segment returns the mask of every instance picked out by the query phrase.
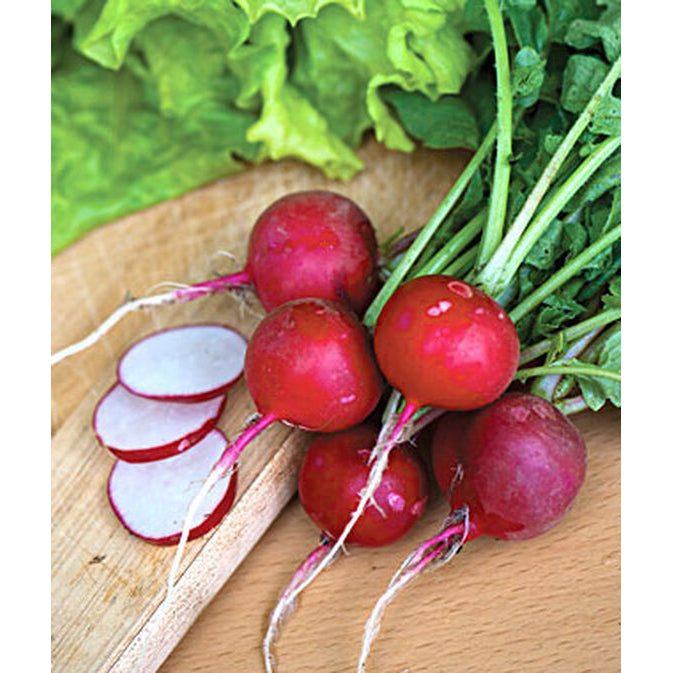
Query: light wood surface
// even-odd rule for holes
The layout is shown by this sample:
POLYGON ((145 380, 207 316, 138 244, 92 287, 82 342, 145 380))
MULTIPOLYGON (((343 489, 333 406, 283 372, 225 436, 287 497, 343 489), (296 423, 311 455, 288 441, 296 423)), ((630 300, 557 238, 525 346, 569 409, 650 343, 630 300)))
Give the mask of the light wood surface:
MULTIPOLYGON (((418 580, 390 605, 367 667, 371 673, 518 672, 617 672, 620 659, 620 415, 615 409, 576 418, 590 448, 587 481, 574 508, 559 527, 539 539, 516 544, 479 539, 466 547, 449 565, 418 580)), ((126 318, 102 343, 56 366, 52 372, 52 670, 58 671, 130 670, 162 597, 174 550, 150 546, 125 533, 108 508, 104 488, 112 459, 92 438, 89 419, 95 402, 113 379, 116 358, 137 337, 161 326, 210 319, 230 323, 249 335, 262 312, 254 297, 221 296, 126 318)), ((260 211, 283 193, 306 188, 333 188, 354 198, 369 213, 382 239, 399 227, 417 228, 436 207, 467 157, 461 153, 419 152, 411 156, 387 152, 371 142, 361 150, 368 169, 349 184, 331 183, 314 170, 291 161, 262 166, 101 228, 57 256, 52 263, 52 350, 77 340, 113 310, 128 291, 137 296, 161 281, 194 282, 238 267, 223 251, 245 261, 246 235, 260 211)), ((178 609, 153 639, 144 663, 164 662, 160 673, 263 671, 261 647, 268 615, 293 570, 317 542, 317 532, 293 496, 295 470, 308 436, 280 425, 269 430, 244 454, 238 500, 232 513, 215 533, 189 544, 178 609), (169 650, 196 619, 170 656, 169 650)), ((447 509, 436 496, 423 520, 409 536, 388 548, 376 550, 350 549, 301 596, 298 609, 281 633, 277 649, 279 671, 339 673, 355 670, 363 625, 375 601, 404 555, 438 527, 447 509)), ((233 390, 220 426, 233 437, 253 410, 242 381, 233 390)))

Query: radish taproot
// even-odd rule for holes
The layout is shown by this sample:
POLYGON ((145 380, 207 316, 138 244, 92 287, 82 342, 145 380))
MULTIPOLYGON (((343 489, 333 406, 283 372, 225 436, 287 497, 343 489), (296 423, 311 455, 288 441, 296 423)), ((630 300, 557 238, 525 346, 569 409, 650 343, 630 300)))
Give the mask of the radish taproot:
MULTIPOLYGON (((134 535, 148 542, 159 545, 173 545, 179 542, 184 512, 213 465, 227 445, 227 440, 219 429, 214 429, 186 452, 161 460, 139 464, 117 460, 112 468, 108 480, 108 498, 114 513, 126 529, 134 535)), ((192 540, 204 535, 218 525, 233 503, 235 497, 237 475, 234 469, 230 477, 219 482, 203 501, 194 518, 194 523, 189 530, 188 539, 192 540)))
POLYGON ((335 545, 296 589, 294 599, 328 565, 369 505, 386 469, 390 452, 409 430, 413 417, 425 406, 455 411, 475 409, 493 402, 508 388, 518 368, 520 345, 515 326, 499 305, 482 291, 457 278, 436 274, 418 277, 400 285, 387 301, 378 317, 374 332, 374 350, 383 375, 401 394, 405 401, 402 411, 390 425, 385 424, 370 460, 370 474, 357 506, 335 545))
POLYGON ((505 540, 524 540, 536 537, 550 530, 560 522, 572 506, 585 479, 586 467, 586 445, 573 423, 550 403, 534 394, 507 393, 485 408, 459 416, 448 414, 439 420, 432 444, 433 470, 440 488, 450 502, 452 510, 440 532, 422 544, 406 558, 377 602, 366 624, 358 671, 363 672, 373 642, 379 630, 384 609, 403 588, 427 569, 445 564, 469 541, 483 535, 505 540))
POLYGON ((269 311, 290 300, 311 297, 321 298, 340 303, 358 313, 364 311, 378 289, 378 250, 374 229, 367 215, 351 199, 333 192, 322 190, 307 190, 286 195, 269 206, 258 218, 249 237, 247 264, 239 272, 154 295, 128 300, 85 338, 53 354, 51 360, 52 366, 64 359, 93 345, 126 315, 134 311, 172 303, 185 302, 247 286, 253 286, 264 309, 269 311))
POLYGON ((226 403, 226 394, 200 402, 185 402, 159 401, 132 394, 117 381, 101 398, 95 408, 92 422, 95 435, 100 444, 121 460, 134 463, 160 460, 184 452, 208 434, 215 426, 222 414, 226 403))
POLYGON ((131 392, 137 395, 163 401, 176 401, 197 402, 220 396, 242 376, 247 343, 245 338, 235 330, 224 325, 210 323, 185 325, 156 331, 138 341, 127 349, 118 362, 117 373, 119 382, 131 392))
MULTIPOLYGON (((342 432, 316 437, 309 446, 303 458, 298 477, 298 490, 300 502, 305 512, 321 531, 320 543, 299 566, 271 614, 264 644, 264 658, 267 671, 274 671, 274 662, 271 649, 278 635, 280 626, 294 605, 287 600, 293 590, 327 553, 344 528, 367 480, 369 459, 378 437, 378 431, 373 425, 361 425, 342 432)), ((402 538, 420 518, 425 510, 428 496, 428 485, 424 467, 407 445, 397 445, 391 453, 388 468, 374 496, 377 507, 368 509, 348 536, 347 542, 367 548, 384 546, 402 538)))

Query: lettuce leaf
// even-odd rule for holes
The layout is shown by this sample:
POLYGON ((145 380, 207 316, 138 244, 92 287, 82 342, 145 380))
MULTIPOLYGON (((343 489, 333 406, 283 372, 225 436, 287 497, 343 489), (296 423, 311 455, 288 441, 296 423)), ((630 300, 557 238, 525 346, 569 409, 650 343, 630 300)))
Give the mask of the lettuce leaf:
MULTIPOLYGON (((463 38, 461 24, 464 0, 139 0, 54 0, 52 28, 52 253, 58 251, 94 227, 259 162, 292 157, 313 164, 331 178, 347 180, 364 167, 355 151, 369 129, 389 148, 410 152, 424 138, 405 128, 408 104, 382 94, 392 88, 434 101, 459 91, 473 63, 473 51, 463 38)), ((451 104, 462 124, 455 128, 449 142, 467 147, 476 145, 474 124, 459 104, 451 104)))
POLYGON ((260 160, 261 148, 245 140, 246 131, 254 121, 254 115, 236 108, 223 96, 184 118, 164 116, 154 102, 160 94, 124 67, 117 71, 103 69, 71 52, 69 61, 52 76, 52 252, 56 253, 98 224, 110 221, 142 208, 179 195, 224 175, 242 170, 248 163, 260 160))

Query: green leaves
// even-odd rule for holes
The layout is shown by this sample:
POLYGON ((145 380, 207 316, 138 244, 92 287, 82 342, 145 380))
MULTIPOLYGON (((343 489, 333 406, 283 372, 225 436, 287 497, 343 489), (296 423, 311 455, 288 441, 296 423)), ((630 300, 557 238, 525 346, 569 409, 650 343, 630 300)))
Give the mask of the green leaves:
POLYGON ((55 0, 52 6, 52 101, 52 252, 56 252, 96 225, 241 169, 248 163, 294 157, 312 164, 334 179, 348 179, 363 167, 354 150, 370 128, 387 147, 410 152, 419 141, 434 146, 475 146, 480 141, 465 105, 445 96, 458 93, 474 60, 460 27, 462 0, 241 0, 55 0), (387 100, 380 92, 394 88, 437 104, 434 119, 448 112, 457 123, 436 134, 422 119, 419 100, 387 100), (405 128, 405 120, 414 125, 413 133, 405 128))
POLYGON ((433 101, 418 92, 409 92, 393 87, 388 87, 381 91, 381 98, 393 107, 405 129, 415 139, 420 141, 424 146, 435 149, 458 148, 476 149, 479 143, 480 135, 475 117, 465 102, 457 96, 443 96, 433 101))

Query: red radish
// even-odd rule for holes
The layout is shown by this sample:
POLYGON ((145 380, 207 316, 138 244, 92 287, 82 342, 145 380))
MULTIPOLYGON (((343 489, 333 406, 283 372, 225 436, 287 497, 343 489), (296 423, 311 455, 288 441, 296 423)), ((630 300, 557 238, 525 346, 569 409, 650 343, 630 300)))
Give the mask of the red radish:
POLYGON ((569 419, 543 398, 524 393, 507 393, 489 406, 457 419, 450 413, 440 420, 433 441, 433 467, 440 487, 451 503, 452 512, 441 532, 428 540, 406 559, 377 603, 367 623, 358 670, 362 673, 373 641, 379 629, 384 609, 401 589, 428 568, 445 564, 468 541, 483 535, 508 540, 523 540, 539 536, 557 525, 570 509, 585 479, 586 463, 586 447, 581 435, 569 419))
POLYGON ((157 401, 137 396, 131 393, 119 383, 115 383, 97 404, 93 416, 93 430, 99 442, 121 460, 134 463, 159 460, 184 452, 209 433, 220 418, 226 403, 226 394, 201 402, 194 403, 157 401))
POLYGON ((249 239, 247 263, 242 271, 189 286, 184 286, 161 294, 129 300, 114 312, 87 337, 53 354, 52 365, 94 344, 129 312, 172 303, 189 301, 248 285, 253 285, 266 312, 290 300, 309 297, 321 298, 337 302, 359 313, 363 312, 377 291, 379 283, 377 272, 378 253, 375 232, 368 217, 353 201, 344 196, 329 191, 313 190, 290 194, 273 203, 257 220, 249 239))
MULTIPOLYGON (((320 543, 297 569, 272 614, 264 644, 266 671, 274 671, 271 648, 277 636, 280 625, 293 604, 292 593, 306 576, 325 556, 346 525, 367 480, 369 460, 379 432, 372 426, 363 425, 339 433, 320 436, 313 440, 303 458, 298 480, 300 502, 306 513, 323 533, 320 543)), ((424 468, 417 457, 409 451, 407 445, 398 445, 391 453, 388 468, 374 496, 377 506, 368 508, 349 535, 346 541, 365 547, 377 547, 390 544, 404 536, 422 515, 426 506, 428 489, 424 468)))
MULTIPOLYGON (((315 524, 331 538, 336 539, 345 527, 366 483, 371 453, 379 433, 373 426, 360 426, 341 433, 317 437, 308 449, 303 459, 298 478, 299 497, 305 511, 315 524)), ((424 512, 427 498, 427 485, 423 467, 407 445, 398 445, 391 453, 387 471, 373 497, 377 506, 368 508, 348 536, 347 541, 365 547, 375 547, 387 545, 403 536, 424 512)))
POLYGON ((570 508, 584 479, 586 464, 586 451, 584 441, 574 424, 549 402, 537 396, 523 393, 508 393, 487 408, 475 412, 465 421, 461 432, 455 433, 456 423, 451 428, 452 419, 442 420, 433 444, 433 465, 441 490, 447 493, 453 509, 467 504, 470 508, 471 529, 469 540, 481 534, 508 540, 521 540, 538 536, 555 526, 570 508))
POLYGON ((468 410, 482 407, 498 398, 508 387, 518 367, 520 346, 516 330, 511 320, 496 302, 483 292, 458 279, 441 275, 431 275, 417 278, 401 285, 385 305, 377 321, 374 340, 376 356, 383 373, 393 386, 402 392, 409 406, 418 408, 425 405, 451 410, 468 410))
MULTIPOLYGON (((438 407, 446 410, 463 410, 474 409, 492 402, 505 391, 517 370, 520 346, 517 333, 513 323, 497 303, 480 290, 458 279, 443 275, 428 275, 413 279, 399 286, 384 306, 375 325, 374 346, 376 356, 384 376, 405 397, 405 406, 390 430, 386 427, 373 454, 370 475, 357 507, 335 546, 341 546, 363 512, 381 480, 387 465, 388 455, 416 413, 424 406, 438 407)), ((303 586, 302 590, 334 558, 331 551, 303 586)))
POLYGON ((176 327, 157 331, 143 338, 131 346, 120 358, 117 370, 119 382, 131 392, 141 396, 161 400, 197 402, 219 396, 236 382, 242 375, 247 342, 243 336, 231 328, 216 324, 199 324, 176 327))
MULTIPOLYGON (((355 315, 338 304, 320 299, 304 299, 286 303, 273 311, 261 321, 250 340, 245 359, 245 378, 248 389, 261 417, 239 435, 235 442, 223 452, 190 506, 190 511, 195 508, 214 483, 233 469, 245 447, 268 426, 279 421, 317 432, 336 432, 359 424, 375 409, 383 389, 383 382, 373 356, 367 334, 355 315)), ((182 548, 190 520, 188 513, 183 530, 182 548)), ((180 560, 180 550, 173 564, 174 576, 180 560)), ((169 578, 169 592, 172 585, 169 578)))
MULTIPOLYGON (((173 545, 179 542, 185 510, 199 489, 214 463, 227 445, 227 440, 219 430, 214 429, 186 453, 149 463, 135 464, 118 460, 111 470, 108 481, 108 497, 113 511, 127 530, 137 537, 158 545, 173 545)), ((230 478, 222 480, 211 490, 198 509, 188 535, 189 541, 205 534, 218 524, 231 507, 236 494, 236 471, 233 471, 230 478)))
POLYGON ((377 268, 377 245, 374 230, 368 217, 354 202, 341 195, 327 191, 305 191, 284 196, 265 210, 255 224, 249 240, 247 264, 245 268, 264 308, 268 311, 288 301, 309 297, 316 297, 341 303, 357 313, 363 313, 378 289, 377 268))
POLYGON ((213 471, 223 474, 232 467, 247 444, 270 424, 280 421, 312 431, 328 433, 343 430, 361 423, 376 407, 383 390, 383 383, 372 353, 366 332, 354 314, 335 303, 319 299, 305 299, 289 302, 276 309, 263 319, 250 339, 245 360, 245 378, 248 390, 261 416, 258 421, 245 430, 227 450, 213 471))

